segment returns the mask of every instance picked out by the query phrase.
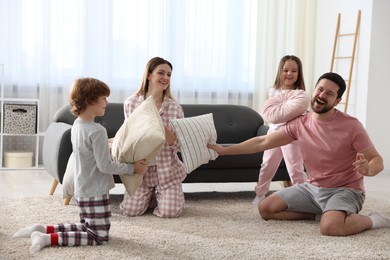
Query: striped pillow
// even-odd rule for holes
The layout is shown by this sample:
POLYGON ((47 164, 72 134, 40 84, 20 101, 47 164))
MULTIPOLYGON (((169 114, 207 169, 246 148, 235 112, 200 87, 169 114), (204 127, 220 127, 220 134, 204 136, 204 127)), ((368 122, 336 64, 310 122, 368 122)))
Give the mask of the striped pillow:
POLYGON ((208 143, 215 144, 217 140, 217 136, 212 113, 202 115, 187 118, 183 118, 170 120, 170 125, 175 133, 181 148, 181 154, 187 173, 190 173, 201 165, 209 162, 209 160, 214 160, 219 156, 214 150, 206 148, 208 143))

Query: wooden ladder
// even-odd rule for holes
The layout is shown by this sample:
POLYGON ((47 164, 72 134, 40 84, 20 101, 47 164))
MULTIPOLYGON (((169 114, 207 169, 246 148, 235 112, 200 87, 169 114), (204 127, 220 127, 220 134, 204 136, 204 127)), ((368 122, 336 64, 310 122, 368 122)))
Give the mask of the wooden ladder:
POLYGON ((335 66, 335 62, 340 60, 344 60, 346 59, 350 61, 349 70, 349 74, 347 79, 343 79, 345 80, 347 84, 346 95, 345 101, 340 104, 344 104, 344 112, 346 113, 348 108, 350 89, 352 78, 353 67, 355 58, 356 47, 359 29, 360 27, 361 14, 361 10, 358 10, 357 20, 356 25, 355 32, 353 33, 340 33, 341 14, 339 12, 337 23, 335 36, 332 56, 330 72, 334 72, 335 66), (339 39, 342 37, 353 37, 353 45, 352 52, 351 56, 342 56, 336 55, 337 50, 340 43, 339 39))

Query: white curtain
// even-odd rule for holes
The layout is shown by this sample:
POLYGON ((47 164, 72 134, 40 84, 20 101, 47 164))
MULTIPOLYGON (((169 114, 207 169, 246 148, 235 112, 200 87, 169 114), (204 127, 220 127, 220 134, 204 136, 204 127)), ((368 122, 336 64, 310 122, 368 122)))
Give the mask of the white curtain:
POLYGON ((256 74, 254 89, 254 99, 252 107, 259 112, 268 96, 268 89, 274 83, 280 59, 286 55, 294 55, 300 58, 302 62, 306 89, 309 93, 313 83, 313 69, 314 61, 315 33, 316 1, 310 0, 259 0, 258 9, 258 16, 256 66, 255 70, 256 74))
MULTIPOLYGON (((128 96, 134 93, 139 86, 145 65, 150 58, 158 55, 173 63, 172 90, 177 101, 181 103, 227 103, 245 105, 258 109, 266 97, 263 90, 269 87, 273 82, 278 61, 284 54, 295 54, 308 63, 313 47, 310 39, 315 8, 311 0, 288 1, 274 0, 88 0, 0 0, 0 62, 5 68, 5 95, 9 97, 30 98, 40 97, 40 130, 45 131, 56 110, 67 102, 68 89, 73 80, 79 77, 95 77, 104 81, 111 87, 112 93, 109 102, 122 102, 128 96)), ((304 69, 310 66, 305 63, 304 69)))

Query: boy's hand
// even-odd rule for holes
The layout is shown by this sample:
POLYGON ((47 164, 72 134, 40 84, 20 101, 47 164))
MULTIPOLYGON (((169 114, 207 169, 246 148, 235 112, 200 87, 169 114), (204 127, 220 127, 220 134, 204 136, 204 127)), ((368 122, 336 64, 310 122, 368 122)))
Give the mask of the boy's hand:
POLYGON ((112 156, 112 145, 114 138, 110 138, 109 140, 108 138, 108 143, 110 155, 112 156))
POLYGON ((111 149, 113 141, 114 141, 114 138, 109 138, 108 141, 109 148, 111 149))
POLYGON ((148 164, 147 160, 143 159, 145 160, 140 160, 134 163, 134 172, 138 174, 144 174, 148 168, 148 164))

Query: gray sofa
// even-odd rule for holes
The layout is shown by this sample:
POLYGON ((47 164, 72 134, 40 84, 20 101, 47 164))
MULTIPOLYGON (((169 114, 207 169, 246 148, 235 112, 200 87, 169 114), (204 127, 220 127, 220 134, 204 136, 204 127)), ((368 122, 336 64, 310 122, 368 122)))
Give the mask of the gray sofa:
MULTIPOLYGON (((189 117, 212 113, 217 133, 217 143, 227 145, 238 143, 258 135, 265 135, 268 129, 260 115, 252 109, 245 106, 233 105, 182 104, 185 117, 189 117)), ((257 182, 263 152, 255 154, 247 155, 238 155, 220 156, 215 160, 201 166, 187 176, 183 183, 205 183, 244 182, 257 182)), ((69 106, 65 105, 57 111, 54 117, 53 122, 48 128, 45 135, 43 147, 43 163, 48 173, 54 177, 53 185, 49 194, 53 194, 58 183, 62 183, 67 164, 68 159, 72 151, 72 147, 70 139, 70 131, 75 118, 69 110, 69 106)), ((123 103, 109 103, 104 116, 96 118, 96 121, 100 123, 107 129, 108 137, 113 137, 124 121, 123 108, 123 103)), ((283 161, 272 181, 290 181, 289 176, 283 161)), ((119 176, 115 175, 115 182, 121 183, 119 176)))

